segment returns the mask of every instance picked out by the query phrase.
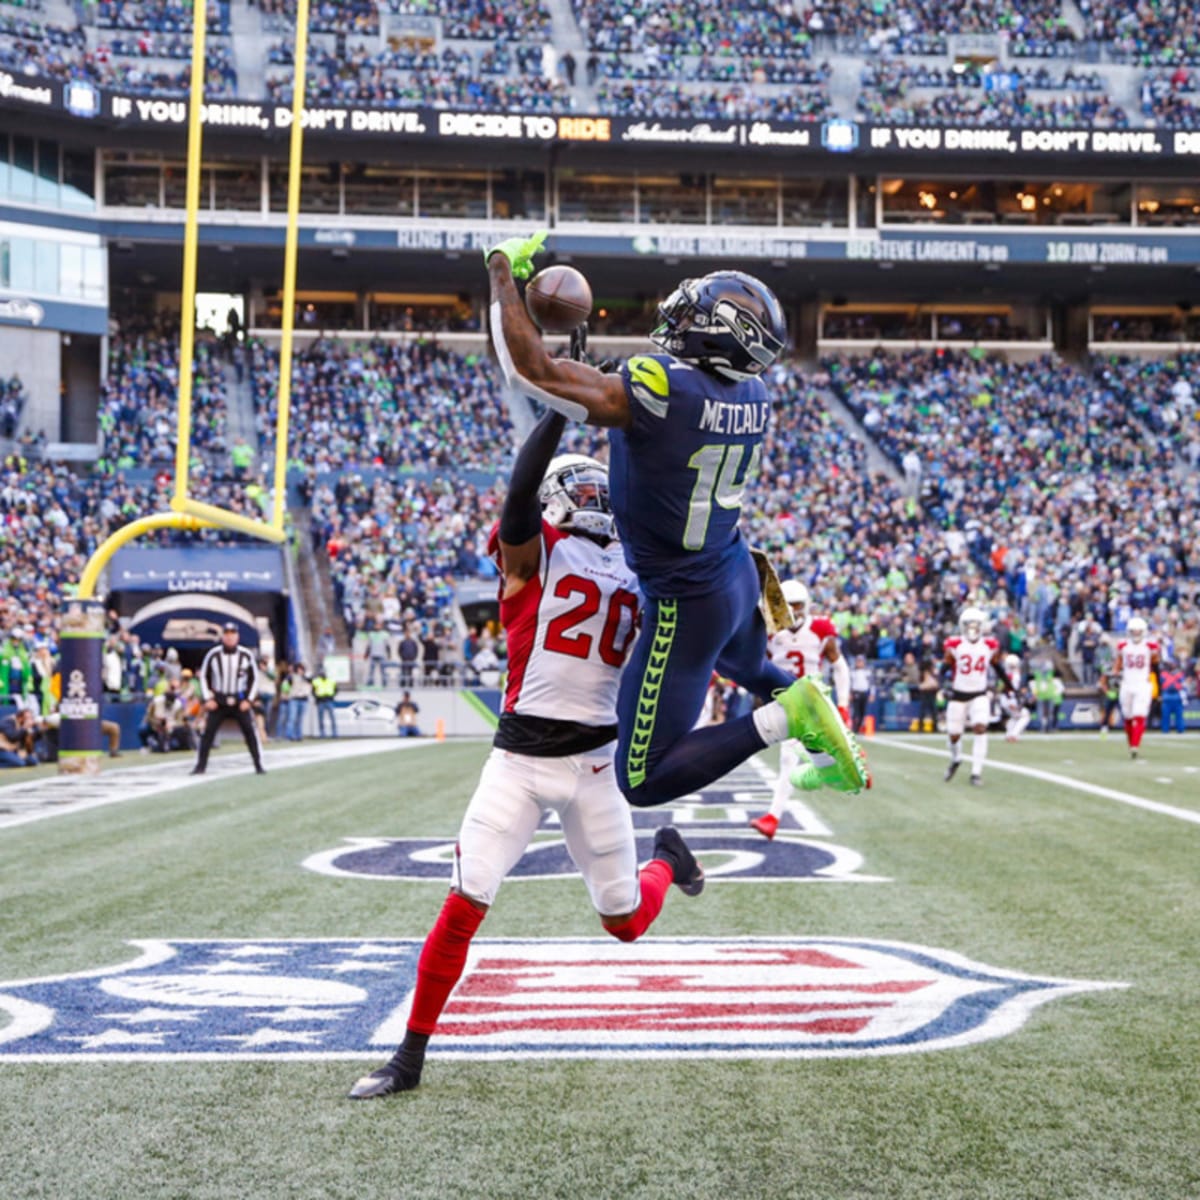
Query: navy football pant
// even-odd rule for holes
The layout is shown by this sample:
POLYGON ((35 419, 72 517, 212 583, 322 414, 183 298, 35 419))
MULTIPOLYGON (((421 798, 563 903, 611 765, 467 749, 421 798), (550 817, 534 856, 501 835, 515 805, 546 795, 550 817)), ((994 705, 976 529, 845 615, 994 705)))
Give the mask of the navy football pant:
POLYGON ((766 629, 758 607, 759 585, 757 570, 747 553, 743 563, 723 581, 721 590, 705 596, 646 601, 642 629, 622 677, 618 702, 619 736, 616 762, 619 785, 629 803, 642 808, 657 805, 693 791, 722 776, 764 746, 751 714, 721 724, 694 730, 714 670, 766 701, 794 679, 766 659, 766 629))

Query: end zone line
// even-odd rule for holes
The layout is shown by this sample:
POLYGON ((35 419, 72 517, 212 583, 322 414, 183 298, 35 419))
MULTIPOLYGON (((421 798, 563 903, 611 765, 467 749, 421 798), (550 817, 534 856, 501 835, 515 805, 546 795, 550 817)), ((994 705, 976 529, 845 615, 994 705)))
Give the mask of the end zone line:
MULTIPOLYGON (((1029 767, 987 759, 988 770, 1006 771, 1059 785, 1113 800, 1134 807, 1200 825, 1200 812, 1179 808, 1055 773, 1029 767)), ((948 752, 933 747, 912 745, 902 741, 884 737, 874 737, 873 742, 888 747, 941 758, 948 758, 948 752)))
MULTIPOLYGON (((249 756, 217 756, 210 760, 210 773, 196 777, 186 771, 187 764, 196 762, 194 753, 180 752, 178 760, 165 763, 135 763, 91 776, 54 775, 23 782, 14 781, 0 788, 0 832, 57 816, 66 816, 100 807, 254 775, 249 756)), ((274 751, 269 745, 262 750, 270 775, 280 770, 322 765, 344 759, 451 744, 430 739, 347 738, 341 739, 307 739, 307 744, 299 749, 274 751)), ((456 743, 481 739, 455 739, 456 743)))

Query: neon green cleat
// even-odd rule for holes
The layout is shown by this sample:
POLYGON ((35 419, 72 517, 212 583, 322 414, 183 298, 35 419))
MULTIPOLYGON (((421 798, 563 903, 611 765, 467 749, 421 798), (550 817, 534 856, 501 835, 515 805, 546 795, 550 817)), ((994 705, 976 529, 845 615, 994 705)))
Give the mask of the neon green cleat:
POLYGON ((790 736, 797 738, 808 752, 825 753, 834 759, 836 774, 832 766, 799 768, 791 777, 792 785, 805 791, 820 786, 832 787, 840 791, 855 793, 870 787, 871 782, 864 754, 852 734, 848 731, 829 694, 828 688, 814 676, 804 676, 775 697, 787 713, 790 736), (816 772, 820 778, 820 783, 807 782, 810 772, 816 772))
POLYGON ((862 788, 853 782, 849 783, 844 779, 840 767, 835 763, 822 767, 811 765, 797 769, 790 774, 789 779, 792 786, 798 790, 811 791, 827 788, 838 791, 857 793, 862 788))

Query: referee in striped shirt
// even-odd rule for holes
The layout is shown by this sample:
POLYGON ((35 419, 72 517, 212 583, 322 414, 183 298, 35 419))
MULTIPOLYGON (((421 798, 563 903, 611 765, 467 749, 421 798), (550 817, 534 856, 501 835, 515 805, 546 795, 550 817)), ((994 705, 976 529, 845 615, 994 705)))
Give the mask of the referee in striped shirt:
POLYGON ((229 718, 235 720, 241 729, 258 774, 266 773, 261 761, 259 745, 251 706, 258 693, 259 676, 253 652, 239 645, 238 625, 230 620, 223 625, 221 645, 210 650, 204 659, 199 673, 206 716, 206 723, 200 742, 198 760, 191 774, 203 776, 215 736, 222 723, 229 718))

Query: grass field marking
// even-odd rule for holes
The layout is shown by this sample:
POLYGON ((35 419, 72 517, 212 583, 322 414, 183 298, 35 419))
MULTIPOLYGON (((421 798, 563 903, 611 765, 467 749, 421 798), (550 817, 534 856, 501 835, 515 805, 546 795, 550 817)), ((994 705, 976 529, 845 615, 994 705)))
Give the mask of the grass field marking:
POLYGON ((47 976, 39 976, 28 979, 0 981, 0 1010, 10 1015, 10 1022, 0 1029, 0 1043, 20 1040, 39 1033, 53 1022, 55 1011, 43 1005, 29 1002, 5 994, 3 989, 105 976, 119 970, 139 969, 154 966, 167 961, 175 955, 175 951, 167 940, 161 939, 129 940, 128 945, 140 948, 141 954, 130 962, 47 976))
MULTIPOLYGON (((802 833, 815 836, 832 836, 833 832, 808 805, 793 797, 785 803, 785 811, 789 812, 799 825, 802 833)), ((747 761, 763 781, 764 787, 768 793, 766 803, 769 808, 778 771, 772 768, 757 754, 747 761)))
MULTIPOLYGON (((689 844, 704 863, 707 878, 713 882, 757 884, 826 882, 833 883, 891 883, 891 877, 859 874, 864 857, 856 850, 829 842, 812 840, 801 831, 782 831, 770 844, 757 834, 737 829, 704 829, 688 827, 689 844), (770 845, 808 847, 830 857, 831 861, 809 873, 773 876, 754 873, 771 852, 770 845), (719 838, 724 844, 714 847, 711 843, 719 838), (714 855, 722 855, 718 862, 711 861, 714 855)), ((368 836, 344 836, 342 844, 313 853, 299 862, 301 867, 318 874, 344 879, 393 883, 433 883, 445 888, 449 878, 456 844, 455 837, 416 836, 408 837, 368 836), (347 869, 338 862, 349 854, 384 849, 397 842, 409 847, 408 861, 444 868, 444 873, 425 875, 411 871, 396 873, 347 869)), ((568 869, 508 875, 506 885, 577 878, 579 873, 573 865, 568 869)), ((528 846, 521 859, 531 861, 528 856, 565 850, 566 843, 561 834, 540 836, 528 846)), ((634 834, 644 843, 653 835, 650 829, 639 829, 634 834)))
MULTIPOLYGON (((52 775, 0 787, 0 809, 28 803, 27 809, 0 813, 0 831, 53 817, 69 815, 116 803, 253 775, 253 763, 247 758, 218 757, 210 760, 208 775, 190 776, 189 767, 195 761, 189 754, 167 763, 139 764, 102 772, 90 777, 52 775)), ((295 767, 308 767, 347 758, 452 744, 425 739, 380 739, 340 739, 324 743, 314 739, 314 743, 293 749, 266 752, 263 758, 271 773, 295 767)), ((455 739, 456 743, 486 741, 481 738, 455 739)))
MULTIPOLYGON (((1151 812, 1200 825, 1200 812, 1186 810, 1106 787, 1036 768, 1001 762, 989 759, 986 764, 989 770, 1005 771, 1088 793, 1151 812)), ((892 748, 947 759, 949 752, 933 747, 912 745, 898 739, 875 737, 877 743, 892 748)))

